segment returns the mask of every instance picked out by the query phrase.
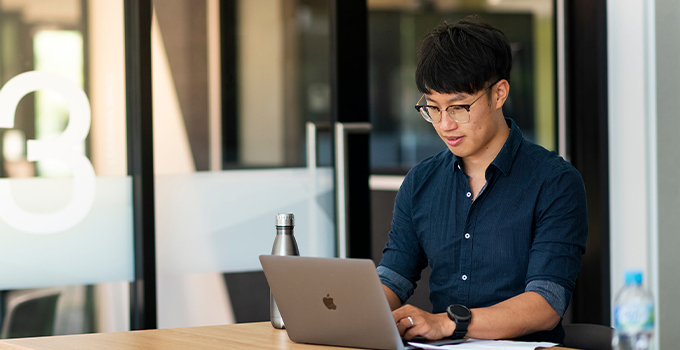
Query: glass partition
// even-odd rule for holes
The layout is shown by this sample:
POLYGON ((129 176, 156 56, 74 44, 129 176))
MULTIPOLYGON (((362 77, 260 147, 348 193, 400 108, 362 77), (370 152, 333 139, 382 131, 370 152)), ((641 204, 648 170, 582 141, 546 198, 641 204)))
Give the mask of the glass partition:
MULTIPOLYGON (((296 214, 295 233, 303 256, 334 256, 336 238, 331 136, 325 131, 330 124, 330 24, 328 0, 155 0, 152 30, 155 205, 159 328, 263 320, 268 319, 268 289, 256 256, 270 253, 275 234, 274 217, 279 211, 296 214), (319 126, 318 138, 306 138, 308 121, 319 126), (308 160, 307 153, 317 153, 317 159, 308 160)), ((0 309, 3 337, 129 330, 130 282, 134 280, 132 182, 127 169, 125 42, 123 0, 0 0, 0 243, 0 309), (33 319, 25 331, 13 332, 23 300, 45 307, 28 315, 33 319)))
POLYGON ((67 0, 42 1, 26 0, 2 0, 0 5, 0 166, 0 285, 2 300, 2 337, 79 333, 128 329, 129 307, 126 301, 128 283, 133 280, 133 250, 131 181, 127 174, 124 62, 123 1, 67 0))
POLYGON ((275 237, 275 214, 282 212, 293 213, 296 218, 295 234, 302 256, 335 256, 334 191, 330 139, 327 133, 319 133, 317 167, 306 160, 306 122, 330 122, 329 37, 328 2, 316 0, 245 0, 237 1, 155 0, 152 30, 156 236, 159 328, 269 320, 269 291, 257 256, 270 253, 275 237))

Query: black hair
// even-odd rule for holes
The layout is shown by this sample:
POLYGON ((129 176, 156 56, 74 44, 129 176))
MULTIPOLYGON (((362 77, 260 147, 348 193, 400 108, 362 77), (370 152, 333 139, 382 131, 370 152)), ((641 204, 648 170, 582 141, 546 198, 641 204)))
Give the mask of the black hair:
POLYGON ((478 16, 469 16, 452 24, 445 22, 429 32, 421 39, 416 75, 416 83, 419 90, 423 93, 434 91, 441 93, 466 93, 471 94, 484 89, 487 82, 491 83, 501 79, 509 80, 512 63, 512 53, 506 37, 501 31, 484 22, 478 16))

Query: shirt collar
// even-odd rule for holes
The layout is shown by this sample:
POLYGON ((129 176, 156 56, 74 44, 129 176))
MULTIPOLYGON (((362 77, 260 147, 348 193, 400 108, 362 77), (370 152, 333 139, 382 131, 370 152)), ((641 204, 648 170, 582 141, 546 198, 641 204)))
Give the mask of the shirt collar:
MULTIPOLYGON (((513 120, 509 118, 505 118, 506 122, 510 128, 510 133, 504 145, 499 153, 491 164, 500 170, 505 176, 510 169, 518 149, 523 139, 522 133, 513 120)), ((452 153, 453 161, 454 171, 462 170, 461 168, 460 161, 456 155, 452 153)), ((487 173, 488 175, 488 168, 487 173)))
POLYGON ((510 128, 510 133, 504 145, 494 160, 491 164, 500 170, 505 176, 509 172, 516 154, 523 140, 523 135, 513 120, 509 118, 506 118, 506 122, 510 128))

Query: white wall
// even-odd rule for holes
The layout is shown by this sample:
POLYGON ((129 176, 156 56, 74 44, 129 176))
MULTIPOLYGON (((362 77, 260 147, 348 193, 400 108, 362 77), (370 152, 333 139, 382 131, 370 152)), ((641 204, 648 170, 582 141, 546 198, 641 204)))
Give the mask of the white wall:
POLYGON ((676 0, 656 0, 654 6, 653 13, 655 17, 654 28, 656 46, 654 51, 656 55, 654 62, 656 80, 654 86, 656 121, 657 177, 658 229, 653 251, 659 259, 652 259, 652 265, 658 272, 656 296, 658 303, 657 314, 659 337, 659 349, 675 349, 680 343, 680 334, 677 330, 680 320, 680 276, 678 269, 680 265, 680 234, 680 214, 680 158, 677 153, 680 149, 678 108, 679 104, 675 87, 680 79, 680 39, 680 3, 676 0))
POLYGON ((88 92, 92 110, 91 139, 91 157, 97 176, 127 176, 126 112, 125 79, 125 61, 123 1, 106 1, 90 0, 88 4, 88 20, 89 58, 90 65, 89 78, 90 88, 88 92))
POLYGON ((655 324, 656 328, 655 349, 673 349, 680 341, 680 333, 676 329, 680 322, 680 274, 676 271, 680 263, 680 236, 677 232, 680 228, 680 160, 677 155, 680 145, 680 141, 677 136, 680 124, 675 86, 680 79, 680 39, 680 4, 675 0, 642 0, 620 1, 612 0, 607 2, 608 50, 609 137, 611 270, 612 300, 623 283, 622 279, 625 269, 636 268, 645 272, 645 285, 653 293, 656 303, 655 324))
POLYGON ((650 194, 649 188, 650 178, 647 169, 650 156, 650 135, 647 131, 654 117, 648 114, 647 88, 650 77, 646 69, 646 48, 648 41, 645 35, 645 17, 640 15, 645 12, 645 0, 635 0, 624 3, 617 1, 609 1, 607 5, 609 124, 610 215, 612 296, 619 290, 623 283, 623 274, 626 269, 636 268, 644 271, 645 280, 649 280, 648 247, 650 235, 649 218, 650 194))

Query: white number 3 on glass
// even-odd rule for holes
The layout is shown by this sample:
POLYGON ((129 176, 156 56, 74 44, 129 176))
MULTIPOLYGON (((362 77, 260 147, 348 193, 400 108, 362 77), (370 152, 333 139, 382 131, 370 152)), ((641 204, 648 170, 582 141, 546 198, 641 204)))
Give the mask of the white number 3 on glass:
POLYGON ((94 201, 96 186, 94 169, 89 159, 77 150, 77 146, 83 143, 89 132, 91 120, 90 104, 84 91, 74 83, 61 76, 47 72, 31 71, 16 76, 6 83, 0 91, 0 128, 13 128, 17 105, 24 96, 35 91, 48 89, 55 91, 63 96, 69 107, 69 122, 64 132, 55 138, 47 140, 28 140, 27 145, 27 159, 31 162, 50 159, 60 161, 68 165, 72 172, 74 184, 72 200, 63 208, 51 213, 35 213, 27 211, 20 207, 12 196, 9 179, 0 179, 0 219, 16 229, 27 233, 47 234, 60 232, 72 228, 83 220, 91 209, 94 201))

